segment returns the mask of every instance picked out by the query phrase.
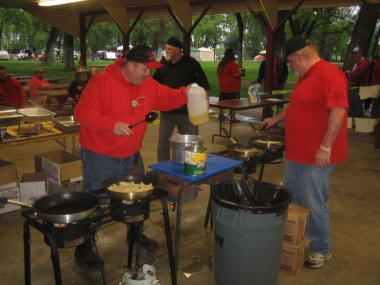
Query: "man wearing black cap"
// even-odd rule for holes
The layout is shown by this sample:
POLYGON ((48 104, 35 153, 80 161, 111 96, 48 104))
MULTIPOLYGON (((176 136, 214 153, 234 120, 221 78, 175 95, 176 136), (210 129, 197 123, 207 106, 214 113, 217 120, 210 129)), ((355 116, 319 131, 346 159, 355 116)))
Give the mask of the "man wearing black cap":
MULTIPOLYGON (((165 59, 161 60, 163 67, 155 72, 153 78, 162 84, 174 88, 179 88, 183 86, 186 86, 192 83, 196 83, 205 89, 209 98, 210 87, 207 78, 199 63, 193 58, 182 53, 183 46, 181 41, 174 37, 169 38, 165 47, 166 49, 166 54, 165 59)), ((170 158, 170 144, 169 140, 176 126, 180 135, 198 135, 198 127, 193 125, 189 119, 186 105, 185 104, 179 108, 174 110, 161 112, 160 118, 159 137, 157 156, 159 162, 169 160, 170 158)))
POLYGON ((310 209, 310 217, 307 232, 310 242, 312 252, 304 266, 311 268, 320 268, 332 257, 329 236, 330 227, 329 222, 329 215, 327 203, 329 192, 329 181, 336 164, 347 159, 347 111, 348 106, 347 97, 347 80, 343 72, 335 66, 320 58, 316 47, 303 37, 296 37, 286 41, 285 52, 291 68, 298 78, 296 86, 291 95, 289 107, 273 118, 267 118, 262 122, 261 127, 268 128, 281 121, 285 121, 286 161, 286 167, 283 186, 292 193, 292 203, 306 207, 310 209))
POLYGON ((349 80, 350 91, 349 98, 349 109, 348 116, 360 118, 364 117, 363 100, 360 100, 359 90, 360 90, 359 86, 367 86, 369 79, 369 64, 368 60, 363 57, 361 49, 359 47, 355 47, 351 52, 355 60, 355 63, 351 71, 347 70, 345 73, 349 80))
MULTIPOLYGON (((144 174, 144 166, 139 151, 142 146, 142 141, 147 125, 146 123, 140 124, 131 129, 130 125, 144 120, 146 115, 153 110, 167 111, 171 109, 178 108, 187 102, 186 87, 175 90, 158 83, 150 77, 151 69, 162 68, 161 64, 157 62, 150 48, 144 45, 138 45, 129 51, 124 58, 116 60, 113 64, 108 65, 106 69, 91 79, 81 94, 81 98, 75 109, 75 118, 81 125, 79 141, 81 146, 81 157, 83 169, 83 191, 87 192, 102 188, 102 181, 115 176, 134 174, 144 174), (132 172, 137 163, 137 173, 132 172)), ((91 241, 77 247, 75 257, 78 262, 87 266, 95 266, 99 264, 92 248, 91 241)), ((157 243, 143 235, 141 245, 150 250, 157 250, 157 243)))

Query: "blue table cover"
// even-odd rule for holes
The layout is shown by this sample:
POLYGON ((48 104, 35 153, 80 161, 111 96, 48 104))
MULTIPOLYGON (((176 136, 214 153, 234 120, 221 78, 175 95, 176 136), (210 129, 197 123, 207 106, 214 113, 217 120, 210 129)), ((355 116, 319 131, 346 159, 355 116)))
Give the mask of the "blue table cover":
POLYGON ((155 170, 188 180, 194 182, 196 182, 215 175, 234 168, 242 164, 242 162, 238 160, 232 159, 217 155, 211 154, 207 155, 206 169, 206 173, 203 175, 192 176, 184 174, 184 165, 174 163, 170 160, 150 165, 148 167, 155 170))

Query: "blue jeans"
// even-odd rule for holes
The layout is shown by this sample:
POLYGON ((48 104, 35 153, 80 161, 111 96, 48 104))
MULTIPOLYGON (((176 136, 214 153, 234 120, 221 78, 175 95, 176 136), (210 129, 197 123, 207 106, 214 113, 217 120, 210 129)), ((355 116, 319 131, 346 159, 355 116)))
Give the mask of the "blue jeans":
MULTIPOLYGON (((88 192, 93 190, 97 190, 102 188, 102 182, 107 179, 115 176, 124 175, 128 175, 132 174, 133 167, 134 155, 124 158, 117 158, 103 155, 87 150, 82 147, 80 153, 82 162, 83 174, 83 192, 88 192)), ((140 155, 140 161, 139 159, 137 174, 144 175, 144 167, 143 162, 140 155)))
POLYGON ((311 249, 313 253, 317 253, 325 255, 329 253, 331 249, 331 244, 329 238, 330 227, 329 218, 329 212, 327 204, 329 193, 329 183, 331 174, 335 168, 335 164, 329 166, 323 169, 319 168, 315 165, 298 163, 287 160, 284 181, 284 187, 290 191, 292 195, 292 203, 305 207, 310 208, 310 216, 307 231, 308 236, 310 240, 311 249))

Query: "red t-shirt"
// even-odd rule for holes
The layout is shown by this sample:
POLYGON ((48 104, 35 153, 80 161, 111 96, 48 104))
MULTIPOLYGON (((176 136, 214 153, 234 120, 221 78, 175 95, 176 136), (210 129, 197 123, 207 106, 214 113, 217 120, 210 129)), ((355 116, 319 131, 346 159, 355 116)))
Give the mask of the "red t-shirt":
POLYGON ((240 73, 240 72, 238 65, 233 61, 231 61, 227 63, 227 64, 224 71, 223 72, 220 68, 221 61, 219 64, 217 70, 218 78, 220 86, 221 92, 230 93, 239 91, 241 86, 241 77, 235 77, 234 74, 236 74, 240 73))
POLYGON ((38 79, 38 78, 34 76, 34 78, 33 76, 29 82, 29 87, 30 97, 33 98, 38 98, 39 96, 36 92, 40 91, 41 86, 44 84, 50 84, 49 82, 43 79, 38 79))
POLYGON ((25 107, 25 106, 27 102, 27 96, 23 87, 19 81, 13 78, 8 75, 6 80, 4 81, 0 81, 0 106, 8 106, 21 108, 25 107))
MULTIPOLYGON (((285 114, 285 124, 286 158, 295 162, 316 165, 316 154, 321 144, 326 131, 329 113, 329 108, 340 107, 348 108, 347 91, 347 80, 343 72, 333 65, 324 60, 320 60, 311 67, 303 77, 299 78, 290 98, 290 102, 285 114)), ((340 130, 332 146, 330 161, 332 164, 343 161, 347 159, 347 113, 346 113, 340 130)))

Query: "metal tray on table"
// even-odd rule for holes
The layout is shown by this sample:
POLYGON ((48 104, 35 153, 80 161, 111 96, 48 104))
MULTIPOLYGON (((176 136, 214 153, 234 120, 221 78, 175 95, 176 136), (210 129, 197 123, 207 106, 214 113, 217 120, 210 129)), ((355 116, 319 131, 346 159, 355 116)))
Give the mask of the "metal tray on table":
POLYGON ((6 127, 10 126, 19 125, 21 122, 23 115, 17 114, 17 110, 8 108, 2 108, 2 109, 0 112, 0 127, 6 127))
POLYGON ((20 108, 19 113, 23 115, 23 120, 29 123, 35 123, 40 122, 53 121, 52 120, 56 114, 56 113, 47 110, 43 108, 28 108, 26 109, 21 109, 20 108))
POLYGON ((81 126, 76 120, 75 122, 74 116, 69 116, 65 117, 61 117, 53 119, 54 126, 57 128, 67 132, 76 132, 80 130, 81 126))

